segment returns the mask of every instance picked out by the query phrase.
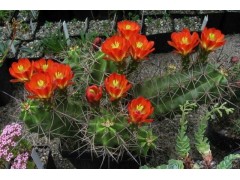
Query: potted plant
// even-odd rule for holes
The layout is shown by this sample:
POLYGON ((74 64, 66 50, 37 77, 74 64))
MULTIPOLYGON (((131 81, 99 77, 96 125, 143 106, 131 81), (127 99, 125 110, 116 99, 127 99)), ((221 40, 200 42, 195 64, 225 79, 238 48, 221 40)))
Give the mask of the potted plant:
POLYGON ((41 23, 39 29, 37 29, 36 36, 35 34, 36 39, 42 39, 50 35, 51 34, 56 34, 60 31, 62 27, 62 23, 60 22, 50 22, 46 21, 43 25, 41 23))
POLYGON ((17 20, 19 21, 26 22, 30 22, 30 20, 35 21, 38 19, 39 11, 37 10, 19 10, 19 11, 17 15, 17 20))
MULTIPOLYGON (((152 47, 153 43, 147 41, 146 37, 139 34, 140 26, 136 23, 127 21, 122 23, 122 29, 118 28, 121 35, 111 37, 102 45, 102 50, 106 55, 101 52, 95 52, 95 56, 91 56, 89 52, 85 54, 80 52, 85 48, 75 47, 71 48, 68 52, 68 57, 64 60, 64 64, 43 59, 33 62, 26 59, 21 59, 9 69, 11 74, 15 79, 14 82, 24 82, 27 91, 32 99, 25 101, 22 105, 22 109, 21 118, 29 128, 30 131, 51 137, 60 137, 71 152, 79 152, 78 155, 81 159, 81 154, 91 154, 93 158, 100 158, 100 162, 104 162, 105 158, 110 160, 107 163, 109 168, 114 168, 112 164, 117 165, 118 168, 125 168, 120 165, 122 157, 127 157, 126 160, 133 159, 138 166, 139 161, 139 157, 148 155, 149 150, 155 148, 154 144, 156 137, 148 124, 153 120, 149 117, 153 112, 153 108, 150 101, 142 97, 134 97, 130 99, 124 99, 132 85, 127 78, 146 55, 153 51, 152 47), (128 50, 130 53, 130 44, 126 38, 130 38, 134 42, 138 39, 143 43, 142 46, 146 48, 138 54, 139 49, 132 49, 131 54, 132 60, 128 55, 128 50), (114 39, 119 43, 125 43, 118 47, 118 43, 115 48, 123 48, 123 55, 120 55, 112 49, 114 55, 111 55, 111 42, 115 42, 114 39), (20 74, 15 67, 22 67, 24 70, 20 74), (125 30, 126 25, 130 25, 130 31, 125 30), (109 60, 101 59, 104 57, 109 60), (105 68, 108 66, 112 68, 105 68)), ((136 48, 136 44, 132 44, 132 48, 136 48)), ((102 164, 98 164, 99 169, 102 164)))
MULTIPOLYGON (((225 43, 224 36, 221 32, 213 28, 205 28, 200 38, 195 31, 192 35, 187 28, 180 32, 174 32, 171 36, 172 40, 167 43, 174 47, 181 56, 181 67, 172 73, 147 79, 143 78, 140 82, 136 82, 134 77, 140 76, 137 70, 149 54, 154 51, 154 42, 147 39, 145 35, 139 34, 141 28, 138 23, 130 21, 120 21, 117 25, 117 34, 108 38, 103 42, 99 51, 93 51, 92 42, 87 42, 71 47, 62 63, 44 59, 33 62, 27 59, 21 59, 10 67, 10 72, 16 82, 23 82, 29 96, 22 104, 22 110, 20 118, 25 122, 31 132, 36 132, 51 138, 57 137, 61 139, 64 147, 69 151, 68 156, 75 153, 81 160, 81 155, 89 160, 89 152, 92 159, 101 158, 94 162, 101 163, 90 167, 94 168, 106 167, 113 168, 114 161, 121 169, 121 162, 127 154, 127 159, 131 158, 138 163, 142 156, 147 157, 149 152, 157 148, 155 144, 157 137, 151 128, 152 114, 155 120, 158 115, 164 115, 174 113, 179 105, 184 104, 187 99, 192 100, 198 103, 214 102, 225 95, 222 89, 228 82, 223 72, 208 61, 208 55, 213 51, 225 43), (191 54, 200 43, 199 51, 195 60, 191 58, 191 54)), ((91 159, 88 165, 94 163, 91 159)))
POLYGON ((20 45, 19 51, 17 57, 18 59, 22 58, 39 59, 41 57, 43 57, 43 48, 41 46, 41 41, 39 40, 33 40, 35 41, 26 42, 22 42, 21 47, 20 45))
POLYGON ((69 36, 79 36, 81 32, 84 32, 86 28, 86 22, 77 20, 78 19, 74 19, 66 23, 68 28, 69 36))
POLYGON ((30 25, 30 23, 22 22, 21 21, 17 30, 16 37, 16 39, 23 40, 32 40, 34 37, 35 32, 37 25, 37 23, 35 22, 30 25))
POLYGON ((172 49, 170 46, 168 46, 167 42, 170 38, 170 36, 173 31, 173 23, 169 13, 165 13, 161 16, 163 17, 153 18, 152 16, 146 15, 144 19, 144 23, 145 31, 144 31, 147 36, 149 40, 151 40, 155 42, 155 53, 165 52, 169 52, 173 50, 172 49))

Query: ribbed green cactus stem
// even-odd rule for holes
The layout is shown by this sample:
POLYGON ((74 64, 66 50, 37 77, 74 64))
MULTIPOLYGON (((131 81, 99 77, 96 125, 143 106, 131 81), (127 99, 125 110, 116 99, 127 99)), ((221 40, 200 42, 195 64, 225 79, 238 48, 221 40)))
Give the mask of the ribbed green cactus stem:
POLYGON ((68 103, 59 105, 56 110, 53 107, 45 105, 40 101, 34 100, 28 100, 28 101, 22 104, 21 114, 20 115, 20 119, 22 119, 32 133, 33 132, 37 133, 41 136, 46 136, 51 138, 58 137, 72 137, 77 134, 78 130, 79 131, 77 123, 76 125, 76 120, 72 120, 77 117, 80 116, 75 114, 80 114, 80 109, 79 112, 73 112, 80 107, 75 105, 77 104, 68 103), (73 117, 75 118, 70 118, 73 117))
POLYGON ((154 106, 154 115, 165 115, 173 112, 178 110, 179 105, 184 104, 187 100, 192 101, 199 103, 211 103, 213 100, 221 98, 225 92, 224 89, 228 81, 225 76, 212 65, 210 64, 203 65, 196 65, 187 71, 183 72, 177 72, 173 74, 168 74, 164 76, 151 78, 137 84, 132 88, 133 94, 135 97, 140 96, 150 99, 154 106))
POLYGON ((127 121, 122 117, 117 117, 111 114, 112 113, 105 112, 105 114, 97 116, 96 118, 90 120, 87 131, 90 138, 96 147, 97 146, 102 146, 107 147, 114 148, 122 144, 123 143, 122 141, 128 138, 128 134, 125 128, 126 127, 126 123, 127 121))
POLYGON ((190 55, 188 54, 189 55, 182 56, 181 59, 181 65, 183 70, 188 70, 190 63, 190 55))
POLYGON ((201 64, 207 63, 208 57, 208 56, 210 52, 205 50, 201 48, 200 47, 199 54, 197 61, 199 63, 203 63, 201 64))
POLYGON ((150 149, 151 150, 156 149, 156 144, 155 144, 158 137, 153 134, 152 129, 148 128, 150 127, 143 126, 141 127, 139 127, 137 133, 138 148, 138 152, 142 155, 147 156, 147 155, 150 149))
POLYGON ((90 84, 98 84, 98 85, 102 84, 105 77, 107 73, 110 73, 117 72, 117 66, 115 62, 102 59, 104 58, 104 53, 100 52, 97 52, 99 53, 95 55, 95 60, 91 68, 91 75, 90 84))

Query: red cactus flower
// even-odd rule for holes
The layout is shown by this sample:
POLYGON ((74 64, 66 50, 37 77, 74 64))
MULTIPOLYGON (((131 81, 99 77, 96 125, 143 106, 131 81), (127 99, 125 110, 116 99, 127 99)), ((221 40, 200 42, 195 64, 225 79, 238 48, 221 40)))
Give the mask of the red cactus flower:
POLYGON ((125 75, 121 75, 116 73, 114 73, 109 76, 109 77, 106 78, 104 83, 105 83, 106 90, 110 96, 110 101, 113 101, 118 99, 126 95, 126 93, 131 87, 132 86, 126 78, 126 76, 125 75))
POLYGON ((135 124, 140 125, 143 123, 149 123, 153 121, 153 119, 146 119, 153 113, 154 109, 152 106, 151 102, 143 97, 141 97, 141 96, 137 98, 132 100, 128 105, 129 118, 127 122, 135 124))
POLYGON ((93 45, 92 46, 94 51, 98 51, 98 50, 102 43, 102 39, 100 37, 96 37, 93 42, 93 45))
POLYGON ((117 26, 119 34, 128 40, 134 35, 138 34, 139 32, 140 34, 140 30, 141 28, 139 24, 133 21, 125 20, 124 21, 118 22, 117 26))
POLYGON ((51 77, 48 73, 37 73, 33 75, 30 81, 25 83, 25 87, 27 91, 31 93, 32 94, 28 97, 30 98, 43 99, 47 99, 51 97, 54 91, 55 87, 55 86, 51 77))
POLYGON ((102 97, 102 87, 98 87, 97 85, 91 85, 93 86, 89 86, 86 90, 86 98, 89 103, 98 103, 102 97))
POLYGON ((53 67, 52 66, 50 70, 49 68, 49 74, 52 76, 53 80, 56 84, 56 85, 59 89, 63 89, 69 85, 73 84, 72 80, 73 76, 74 76, 70 66, 68 65, 61 64, 59 63, 55 63, 53 67))
POLYGON ((41 59, 40 59, 34 62, 34 70, 38 72, 46 72, 54 66, 55 62, 51 60, 47 60, 43 58, 41 59))
POLYGON ((198 45, 199 41, 199 37, 197 33, 195 31, 191 36, 189 29, 184 29, 180 32, 173 32, 171 35, 171 40, 173 41, 168 41, 168 44, 176 49, 176 52, 184 56, 185 56, 191 53, 196 46, 198 45))
POLYGON ((140 60, 144 59, 147 55, 155 50, 155 48, 153 48, 154 44, 154 41, 148 41, 145 35, 142 35, 139 34, 132 36, 129 41, 131 45, 130 50, 130 54, 134 60, 140 60))
POLYGON ((124 38, 120 36, 113 36, 109 38, 102 44, 102 52, 105 53, 105 57, 104 59, 113 61, 118 62, 122 62, 124 58, 126 58, 128 56, 128 52, 130 45, 128 41, 124 38))
POLYGON ((19 59, 18 62, 13 62, 10 68, 9 69, 10 74, 15 78, 17 79, 15 79, 9 80, 12 82, 25 82, 30 80, 33 73, 33 62, 30 62, 30 60, 25 58, 21 59, 19 59))
POLYGON ((201 48, 208 52, 210 52, 224 45, 225 43, 224 34, 221 33, 221 31, 214 28, 209 28, 209 29, 205 27, 203 31, 202 31, 200 44, 201 48))

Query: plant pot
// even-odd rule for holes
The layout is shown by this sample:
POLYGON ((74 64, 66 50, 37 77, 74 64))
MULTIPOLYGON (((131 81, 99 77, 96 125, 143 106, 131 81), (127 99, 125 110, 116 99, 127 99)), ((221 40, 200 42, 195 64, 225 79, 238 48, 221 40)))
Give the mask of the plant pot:
POLYGON ((85 33, 86 27, 86 23, 83 21, 74 20, 66 23, 67 25, 68 30, 69 34, 70 37, 79 36, 80 36, 80 33, 85 33))
POLYGON ((147 16, 144 21, 145 33, 147 35, 153 35, 167 33, 171 33, 173 30, 173 23, 171 18, 169 17, 162 18, 158 18, 154 19, 147 16))
POLYGON ((149 41, 153 41, 155 42, 154 46, 155 50, 153 53, 167 53, 173 51, 173 48, 169 45, 168 45, 167 41, 171 40, 171 33, 162 33, 164 34, 160 34, 148 35, 147 38, 149 41))
MULTIPOLYGON (((97 156, 94 152, 78 150, 73 151, 69 150, 68 146, 64 140, 61 140, 59 151, 61 154, 63 158, 67 158, 72 164, 76 169, 139 169, 140 166, 145 165, 148 160, 148 156, 147 158, 136 156, 138 157, 133 157, 136 159, 135 160, 130 156, 126 153, 122 156, 118 158, 118 162, 111 157, 107 155, 106 155, 104 159, 103 156, 97 156)), ((80 147, 84 145, 79 145, 80 147)))
POLYGON ((61 151, 62 156, 63 158, 67 158, 73 165, 75 168, 80 169, 139 169, 140 166, 144 164, 146 164, 146 159, 142 158, 136 159, 136 161, 131 158, 131 157, 127 155, 122 155, 124 156, 117 161, 119 162, 117 162, 110 157, 106 156, 103 160, 103 157, 97 157, 89 152, 85 152, 81 154, 77 152, 63 151, 61 151))
POLYGON ((32 148, 31 157, 32 159, 36 165, 37 169, 56 169, 56 167, 51 154, 51 150, 49 146, 35 146, 32 148))
POLYGON ((29 41, 33 39, 34 38, 34 34, 36 30, 37 25, 36 21, 34 24, 33 22, 31 27, 30 23, 22 22, 19 27, 19 29, 16 33, 16 39, 24 41, 29 41))
POLYGON ((213 14, 208 14, 208 21, 206 27, 210 28, 214 28, 222 30, 221 28, 223 23, 224 13, 211 13, 213 14))
POLYGON ((43 56, 43 49, 42 49, 40 40, 33 40, 35 41, 25 42, 22 43, 20 48, 19 49, 18 56, 17 54, 18 59, 21 58, 39 58, 43 56))
MULTIPOLYGON (((207 130, 207 134, 210 142, 216 147, 226 152, 227 153, 229 153, 233 151, 238 148, 239 148, 240 144, 240 138, 236 136, 234 137, 231 136, 227 134, 225 130, 222 130, 220 131, 216 129, 216 125, 215 125, 211 122, 209 122, 207 130)), ((227 121, 228 121, 228 119, 224 119, 227 121)))
POLYGON ((115 33, 115 21, 107 20, 92 20, 89 22, 89 26, 88 33, 98 33, 100 35, 106 35, 104 36, 110 35, 114 33, 115 33))
POLYGON ((45 25, 42 25, 39 23, 37 28, 35 38, 38 39, 42 39, 46 37, 47 37, 52 34, 57 34, 60 30, 61 32, 62 27, 62 23, 60 21, 58 22, 49 22, 47 21, 43 24, 45 25))
POLYGON ((196 31, 200 31, 201 26, 202 24, 202 20, 201 18, 196 16, 193 16, 191 17, 176 18, 172 21, 174 21, 174 31, 180 31, 184 28, 188 28, 189 30, 193 32, 196 31))
POLYGON ((7 26, 9 25, 3 25, 5 26, 1 26, 0 29, 0 40, 9 40, 11 35, 11 29, 8 28, 11 28, 7 26))
POLYGON ((240 13, 238 12, 226 12, 223 17, 223 21, 222 24, 221 29, 224 34, 233 34, 240 33, 240 13))
POLYGON ((30 22, 30 20, 35 21, 38 19, 39 11, 37 10, 30 10, 32 11, 28 10, 20 10, 17 15, 17 20, 19 21, 26 22, 30 22))
POLYGON ((2 66, 0 68, 0 74, 1 72, 0 79, 0 106, 2 106, 6 105, 9 101, 12 94, 13 86, 11 82, 10 81, 12 78, 10 74, 9 73, 9 68, 12 61, 11 59, 6 59, 2 66))

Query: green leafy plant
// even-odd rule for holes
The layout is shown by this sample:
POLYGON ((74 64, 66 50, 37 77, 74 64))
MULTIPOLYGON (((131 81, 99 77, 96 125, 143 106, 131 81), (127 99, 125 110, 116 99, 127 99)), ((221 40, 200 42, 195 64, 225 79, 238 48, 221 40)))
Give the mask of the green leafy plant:
POLYGON ((48 36, 45 38, 41 40, 41 45, 43 48, 43 52, 46 54, 59 54, 65 51, 66 51, 67 47, 67 40, 64 36, 62 32, 60 30, 56 33, 53 33, 48 36))

